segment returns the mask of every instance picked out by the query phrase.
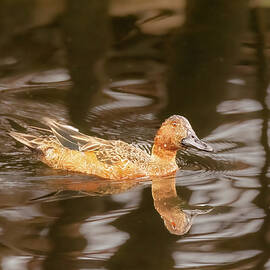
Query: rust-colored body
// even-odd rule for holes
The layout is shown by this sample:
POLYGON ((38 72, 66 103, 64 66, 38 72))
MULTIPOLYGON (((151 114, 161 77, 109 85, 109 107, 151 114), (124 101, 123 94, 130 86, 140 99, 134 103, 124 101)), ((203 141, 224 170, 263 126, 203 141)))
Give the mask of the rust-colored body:
POLYGON ((189 123, 184 117, 175 115, 165 120, 156 135, 151 155, 137 147, 118 140, 106 140, 81 134, 78 130, 70 126, 60 124, 52 120, 48 119, 46 121, 50 128, 53 135, 36 137, 31 135, 14 132, 9 132, 12 137, 36 151, 41 161, 53 168, 78 172, 97 176, 109 179, 130 179, 155 176, 165 176, 174 173, 178 168, 175 159, 177 151, 182 147, 181 141, 186 138, 190 132, 194 132, 189 123))

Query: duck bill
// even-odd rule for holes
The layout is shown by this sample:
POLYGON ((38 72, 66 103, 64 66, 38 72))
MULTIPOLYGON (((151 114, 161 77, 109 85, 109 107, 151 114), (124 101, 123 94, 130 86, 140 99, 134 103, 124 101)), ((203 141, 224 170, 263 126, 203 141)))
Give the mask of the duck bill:
POLYGON ((213 148, 208 144, 199 139, 196 135, 194 131, 194 133, 192 132, 193 133, 188 134, 188 136, 182 140, 181 144, 188 147, 192 147, 201 150, 209 152, 212 152, 213 150, 213 148))

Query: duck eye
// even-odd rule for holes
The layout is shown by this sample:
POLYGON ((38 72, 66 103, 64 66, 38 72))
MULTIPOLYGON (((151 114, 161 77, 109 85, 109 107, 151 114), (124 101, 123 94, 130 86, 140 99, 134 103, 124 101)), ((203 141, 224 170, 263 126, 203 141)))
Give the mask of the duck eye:
POLYGON ((177 126, 177 123, 176 122, 172 122, 172 126, 175 127, 177 126))

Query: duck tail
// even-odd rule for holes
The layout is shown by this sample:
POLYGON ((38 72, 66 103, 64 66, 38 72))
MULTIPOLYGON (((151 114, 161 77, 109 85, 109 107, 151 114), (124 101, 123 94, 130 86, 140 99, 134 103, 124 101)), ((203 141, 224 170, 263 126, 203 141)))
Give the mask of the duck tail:
POLYGON ((20 142, 28 147, 32 149, 36 149, 40 144, 36 141, 37 137, 32 135, 21 133, 11 131, 10 133, 9 131, 9 135, 15 139, 16 140, 20 142))

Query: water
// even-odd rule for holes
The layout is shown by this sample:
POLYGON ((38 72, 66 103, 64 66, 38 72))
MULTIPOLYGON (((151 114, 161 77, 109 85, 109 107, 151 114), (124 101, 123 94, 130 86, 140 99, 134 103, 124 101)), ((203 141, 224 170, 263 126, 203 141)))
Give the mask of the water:
POLYGON ((270 52, 269 33, 269 1, 190 1, 80 1, 14 1, 3 0, 0 4, 0 144, 0 263, 2 269, 191 269, 270 269, 269 180, 269 108, 270 104, 269 61, 270 52), (85 133, 108 139, 121 139, 150 151, 155 132, 165 118, 173 114, 181 114, 189 119, 198 136, 209 142, 215 149, 215 153, 205 153, 194 150, 178 152, 177 161, 181 168, 174 177, 150 181, 105 181, 95 177, 51 169, 33 158, 31 152, 8 136, 8 130, 37 133, 31 126, 44 127, 42 117, 49 117, 75 126, 85 133))

